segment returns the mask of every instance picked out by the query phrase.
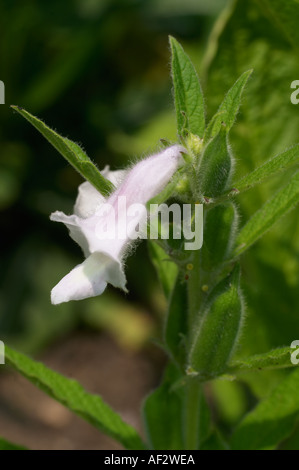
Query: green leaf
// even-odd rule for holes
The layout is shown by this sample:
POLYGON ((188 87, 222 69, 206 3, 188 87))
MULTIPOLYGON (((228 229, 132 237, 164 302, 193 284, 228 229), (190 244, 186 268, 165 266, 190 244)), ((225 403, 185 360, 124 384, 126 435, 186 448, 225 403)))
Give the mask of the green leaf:
POLYGON ((246 359, 235 361, 231 364, 227 373, 232 374, 245 371, 260 370, 265 370, 276 369, 281 368, 294 367, 291 361, 291 354, 294 350, 288 347, 280 348, 263 354, 255 355, 246 359))
POLYGON ((177 266, 169 257, 160 245, 148 239, 148 248, 151 259, 156 269, 166 298, 168 299, 171 293, 177 276, 178 270, 177 266))
POLYGON ((277 386, 268 398, 258 404, 256 408, 245 417, 237 427, 232 437, 232 448, 235 450, 263 450, 275 448, 277 444, 290 435, 299 417, 299 368, 293 372, 277 386))
MULTIPOLYGON (((275 155, 298 141, 298 130, 299 118, 298 107, 290 104, 291 81, 298 77, 299 65, 297 58, 297 50, 299 42, 298 17, 299 11, 299 5, 298 1, 271 0, 251 1, 235 0, 216 25, 210 37, 205 60, 205 64, 209 67, 208 76, 207 100, 212 113, 216 112, 221 98, 231 84, 234 77, 249 69, 254 69, 254 78, 249 80, 246 89, 242 106, 242 113, 233 129, 232 140, 235 153, 241 156, 238 162, 241 170, 245 174, 263 163, 266 155, 275 155), (291 42, 295 44, 296 50, 291 48, 284 32, 290 33, 297 37, 291 42), (285 67, 277 67, 278 63, 283 63, 285 67)), ((260 195, 258 191, 256 198, 260 195)))
POLYGON ((206 141, 218 134, 218 133, 223 125, 227 133, 229 132, 233 125, 235 121, 240 107, 242 95, 246 85, 249 78, 252 73, 252 70, 249 70, 241 75, 241 76, 236 82, 233 86, 228 92, 224 100, 220 106, 217 113, 211 120, 206 130, 204 139, 206 141))
POLYGON ((59 402, 103 432, 121 443, 128 449, 143 449, 144 447, 140 437, 135 429, 123 421, 120 416, 105 403, 100 396, 90 394, 84 390, 80 384, 74 380, 69 379, 57 373, 46 367, 41 363, 37 362, 22 354, 6 346, 6 363, 12 367, 31 382, 57 401, 59 402))
POLYGON ((283 171, 289 167, 294 164, 299 163, 299 143, 291 148, 269 160, 265 163, 256 169, 252 172, 245 176, 238 182, 234 186, 239 192, 243 192, 271 177, 283 171))
POLYGON ((27 450, 26 447, 21 446, 13 443, 9 442, 2 438, 0 438, 0 450, 27 450))
POLYGON ((210 197, 212 198, 220 196, 226 189, 230 181, 233 163, 233 157, 230 150, 228 142, 228 136, 223 126, 219 132, 208 144, 205 149, 201 158, 197 174, 197 179, 199 187, 199 192, 201 197, 210 197))
POLYGON ((61 136, 56 132, 48 127, 45 123, 25 110, 17 106, 12 105, 11 107, 20 114, 34 126, 56 149, 72 166, 104 196, 108 196, 113 191, 114 187, 112 183, 102 176, 102 175, 95 165, 89 158, 78 144, 68 139, 61 136))
POLYGON ((174 94, 177 120, 178 134, 182 136, 186 135, 186 130, 202 138, 204 134, 205 126, 205 119, 204 100, 200 84, 196 72, 192 63, 180 44, 172 37, 170 37, 170 43, 172 54, 172 76, 174 88, 174 94))
POLYGON ((183 398, 182 399, 183 387, 173 390, 173 383, 179 379, 179 374, 173 365, 170 365, 166 371, 161 385, 146 398, 143 408, 143 415, 149 448, 157 450, 176 450, 184 448, 183 440, 182 417, 181 413, 183 398))
POLYGON ((266 204, 253 215, 241 230, 236 241, 236 247, 233 255, 238 256, 244 252, 273 226, 276 222, 299 202, 299 171, 297 171, 286 186, 275 194, 266 204))
MULTIPOLYGON (((274 15, 262 8, 263 1, 251 1, 237 0, 230 3, 231 9, 216 25, 210 40, 205 63, 210 66, 206 77, 203 65, 201 74, 208 84, 205 91, 211 117, 216 112, 225 93, 231 86, 235 78, 250 68, 254 68, 254 76, 249 80, 242 98, 242 110, 230 133, 230 139, 235 153, 238 157, 238 176, 232 184, 262 165, 268 158, 279 154, 298 142, 299 117, 298 106, 291 105, 290 96, 293 91, 290 87, 291 81, 299 77, 298 46, 299 42, 296 38, 296 51, 292 48, 277 25, 274 15)), ((261 239, 255 250, 252 250, 243 262, 247 280, 247 296, 250 300, 250 314, 247 319, 246 334, 242 338, 242 350, 254 354, 260 351, 266 351, 281 345, 288 345, 298 327, 299 298, 298 283, 296 279, 299 232, 298 213, 296 209, 272 229, 270 235, 261 239)), ((261 184, 240 198, 243 225, 251 215, 269 199, 269 185, 261 184)), ((291 23, 299 39, 298 19, 290 5, 299 7, 299 2, 282 0, 276 1, 268 0, 268 6, 281 5, 276 10, 282 14, 289 8, 290 13, 289 20, 284 22, 284 28, 290 32, 291 23)), ((258 374, 247 374, 246 379, 252 376, 253 387, 262 394, 278 374, 283 374, 282 369, 258 374)), ((277 179, 288 178, 296 168, 288 170, 288 175, 280 174, 277 179)), ((280 184, 282 188, 289 179, 280 184)))
POLYGON ((204 141, 205 143, 209 141, 213 136, 217 135, 216 129, 219 128, 219 130, 220 130, 222 122, 222 117, 223 119, 225 115, 225 111, 218 111, 211 119, 209 123, 206 128, 204 136, 204 141), (220 122, 220 127, 219 125, 220 122))
POLYGON ((188 315, 187 308, 188 303, 187 298, 187 292, 186 283, 182 280, 180 275, 178 275, 177 281, 173 289, 170 299, 164 335, 166 345, 172 356, 180 365, 184 365, 186 345, 184 342, 186 340, 188 315))

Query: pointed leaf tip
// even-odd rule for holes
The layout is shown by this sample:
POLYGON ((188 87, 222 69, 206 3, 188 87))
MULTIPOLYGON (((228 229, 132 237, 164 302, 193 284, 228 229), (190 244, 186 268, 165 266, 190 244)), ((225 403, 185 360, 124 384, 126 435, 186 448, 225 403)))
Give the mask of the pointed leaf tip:
POLYGON ((114 188, 113 184, 104 177, 78 144, 60 135, 49 127, 41 120, 22 108, 16 105, 11 105, 11 108, 18 112, 22 116, 40 132, 56 149, 74 168, 102 194, 106 197, 112 192, 114 188))

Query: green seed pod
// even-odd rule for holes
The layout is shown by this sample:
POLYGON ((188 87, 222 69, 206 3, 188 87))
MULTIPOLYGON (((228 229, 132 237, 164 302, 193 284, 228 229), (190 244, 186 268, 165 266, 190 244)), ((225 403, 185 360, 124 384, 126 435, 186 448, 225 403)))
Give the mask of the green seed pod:
POLYGON ((197 179, 199 186, 199 195, 201 198, 205 197, 212 198, 220 196, 228 187, 232 175, 233 163, 233 157, 228 142, 228 136, 224 127, 222 127, 218 134, 209 142, 205 149, 201 158, 197 174, 197 179))
POLYGON ((224 372, 227 364, 231 357, 237 343, 242 324, 243 316, 243 301, 239 286, 240 280, 240 271, 239 266, 236 266, 228 277, 219 283, 212 292, 210 298, 207 302, 205 310, 199 321, 199 325, 194 337, 189 353, 187 373, 197 375, 204 379, 209 379, 215 377, 224 372))
POLYGON ((201 264, 204 271, 209 272, 213 270, 217 267, 221 267, 223 262, 229 258, 234 244, 238 223, 238 214, 237 209, 234 203, 230 202, 224 205, 219 205, 205 212, 204 229, 204 236, 203 245, 201 251, 201 264))

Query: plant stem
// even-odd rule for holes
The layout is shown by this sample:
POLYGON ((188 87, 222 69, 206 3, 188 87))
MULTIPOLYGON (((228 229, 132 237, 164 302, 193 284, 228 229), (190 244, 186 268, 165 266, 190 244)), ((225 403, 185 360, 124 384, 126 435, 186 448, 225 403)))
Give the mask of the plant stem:
POLYGON ((190 340, 190 335, 194 321, 199 311, 200 306, 201 302, 201 275, 200 250, 198 250, 193 252, 193 263, 192 261, 193 268, 191 272, 190 271, 190 276, 188 282, 188 291, 189 323, 188 321, 189 338, 190 340))
POLYGON ((186 391, 184 407, 184 417, 183 421, 184 425, 184 438, 185 450, 197 450, 199 447, 200 437, 199 433, 200 429, 199 423, 200 417, 200 401, 201 387, 198 381, 193 380, 189 380, 186 386, 186 391))
MULTIPOLYGON (((199 443, 199 412, 200 402, 199 398, 200 386, 199 382, 191 379, 189 379, 186 385, 184 408, 183 409, 184 417, 183 421, 184 425, 184 434, 185 450, 194 450, 198 449, 199 443)), ((201 284, 201 257, 200 250, 198 250, 193 252, 193 258, 192 263, 193 267, 188 282, 188 347, 190 347, 194 330, 194 325, 200 309, 202 295, 201 284)))

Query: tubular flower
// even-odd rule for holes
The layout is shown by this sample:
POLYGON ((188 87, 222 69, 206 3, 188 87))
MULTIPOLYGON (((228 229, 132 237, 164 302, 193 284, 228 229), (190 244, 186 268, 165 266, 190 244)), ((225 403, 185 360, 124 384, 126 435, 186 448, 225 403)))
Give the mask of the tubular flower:
POLYGON ((174 145, 159 153, 140 161, 130 169, 111 172, 107 166, 101 173, 117 187, 114 192, 107 198, 101 195, 90 183, 86 182, 80 185, 77 199, 74 208, 74 214, 69 216, 59 211, 54 212, 50 217, 52 221, 61 222, 65 224, 69 230, 71 238, 79 244, 83 251, 86 259, 83 263, 78 265, 59 282, 53 289, 51 293, 51 300, 53 304, 82 299, 102 294, 108 283, 126 291, 126 279, 123 268, 123 261, 127 248, 132 242, 136 228, 146 219, 146 213, 145 204, 152 198, 159 194, 172 177, 182 162, 182 153, 187 153, 183 146, 174 145), (143 207, 144 211, 137 210, 137 206, 143 207))

